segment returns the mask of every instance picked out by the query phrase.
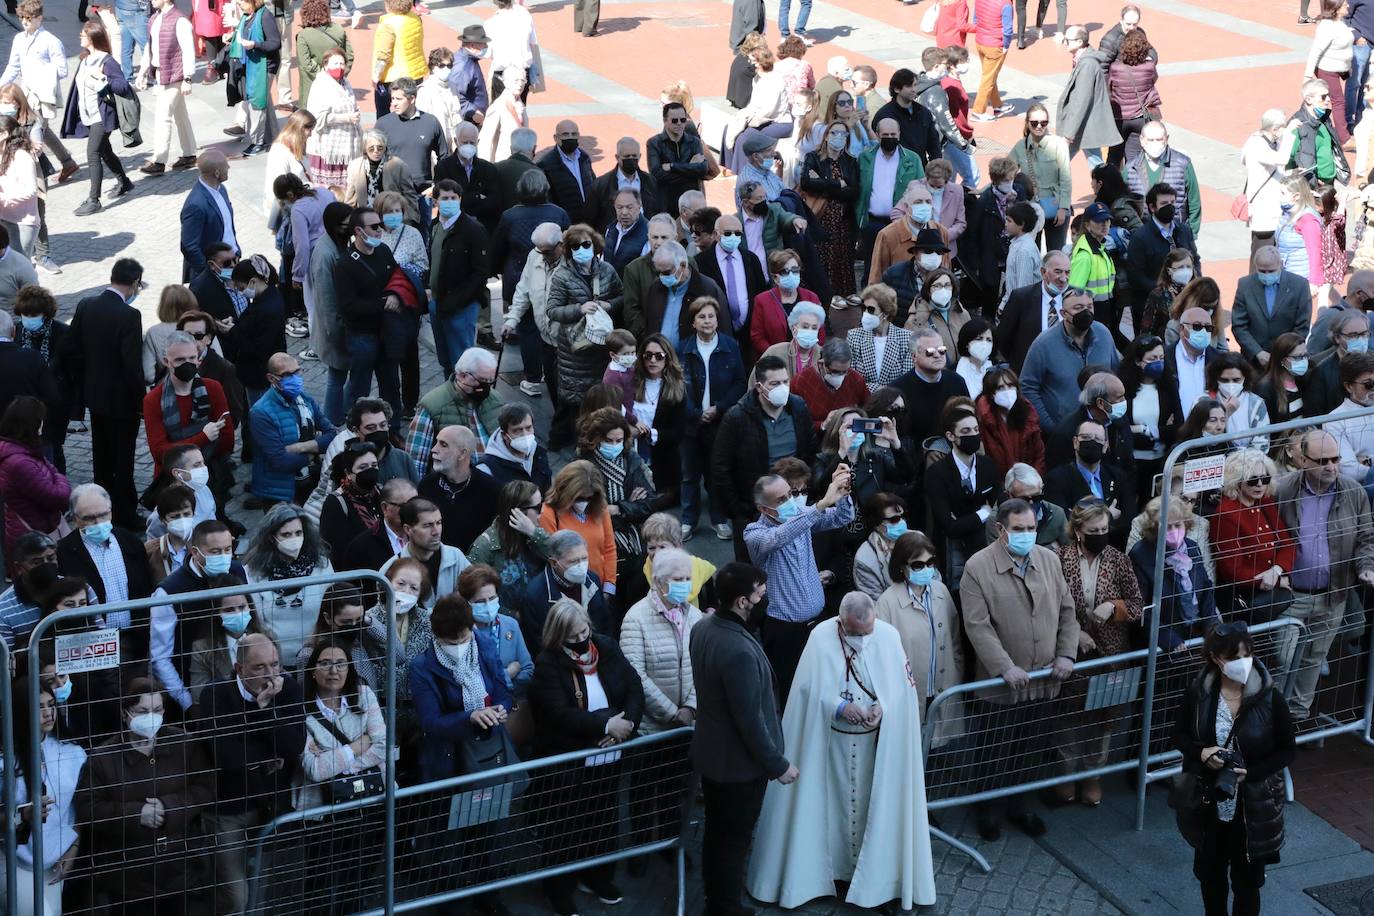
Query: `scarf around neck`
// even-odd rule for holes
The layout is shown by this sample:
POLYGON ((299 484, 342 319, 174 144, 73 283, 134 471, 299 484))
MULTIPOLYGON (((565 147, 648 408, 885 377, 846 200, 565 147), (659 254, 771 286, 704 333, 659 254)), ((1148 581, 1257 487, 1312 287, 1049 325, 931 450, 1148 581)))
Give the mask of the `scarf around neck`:
POLYGON ((191 383, 192 407, 188 421, 183 425, 173 384, 173 378, 170 373, 163 379, 160 405, 164 427, 169 440, 176 441, 191 439, 202 430, 205 425, 211 422, 211 408, 207 390, 200 375, 196 374, 191 383))

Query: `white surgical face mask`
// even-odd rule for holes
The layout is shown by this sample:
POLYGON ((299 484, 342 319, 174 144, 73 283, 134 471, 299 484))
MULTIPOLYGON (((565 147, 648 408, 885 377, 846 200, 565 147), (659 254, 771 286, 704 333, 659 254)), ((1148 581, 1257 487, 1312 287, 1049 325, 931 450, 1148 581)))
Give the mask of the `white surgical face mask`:
POLYGON ((166 522, 167 530, 174 536, 183 541, 189 540, 194 529, 196 522, 195 517, 186 517, 171 520, 166 522))
POLYGON ((403 616, 409 613, 416 604, 418 599, 416 595, 398 591, 394 593, 393 608, 394 614, 403 616))
POLYGON ((994 402, 1000 407, 1006 410, 1012 409, 1018 398, 1018 393, 1016 389, 1009 388, 996 391, 994 395, 994 402))
POLYGON ((209 477, 208 466, 201 466, 182 473, 188 474, 187 485, 194 489, 204 488, 208 483, 209 477))
POLYGON ((1218 393, 1224 398, 1232 398, 1238 396, 1242 391, 1244 386, 1242 382, 1220 382, 1218 385, 1218 393))
POLYGON ((942 262, 942 257, 939 253, 933 252, 923 252, 918 257, 918 266, 923 270, 928 271, 936 269, 940 267, 942 262))
POLYGON ((163 723, 163 713, 147 713, 131 716, 129 723, 129 729, 135 734, 145 738, 152 738, 156 736, 163 723))
POLYGON ((863 329, 871 332, 877 329, 882 320, 881 316, 868 313, 864 313, 861 318, 861 325, 863 329))
POLYGON ((1222 667, 1223 674, 1232 681, 1244 684, 1248 681, 1254 662, 1253 656, 1228 660, 1222 667))
POLYGON ((992 342, 983 340, 975 340, 969 343, 968 349, 971 356, 975 359, 981 362, 986 360, 990 357, 992 350, 992 342))
POLYGON ((938 306, 948 306, 952 299, 952 289, 945 287, 938 287, 931 290, 930 298, 932 303, 938 306))
POLYGON ((576 514, 581 515, 585 515, 588 509, 589 504, 589 500, 576 500, 573 504, 573 509, 576 514))
POLYGON ((787 384, 782 384, 770 389, 767 394, 767 400, 774 406, 781 407, 786 405, 790 396, 790 386, 787 384))
POLYGON ((1185 266, 1183 267, 1175 268, 1170 271, 1170 278, 1176 284, 1181 286, 1186 284, 1192 279, 1193 271, 1192 267, 1185 266))
POLYGON ((537 441, 534 434, 528 434, 510 438, 510 444, 513 449, 523 454, 527 455, 532 453, 536 447, 537 441))
POLYGON ((281 553, 290 558, 295 559, 299 554, 302 548, 304 540, 304 535, 292 536, 294 537, 281 538, 277 540, 277 547, 281 553))

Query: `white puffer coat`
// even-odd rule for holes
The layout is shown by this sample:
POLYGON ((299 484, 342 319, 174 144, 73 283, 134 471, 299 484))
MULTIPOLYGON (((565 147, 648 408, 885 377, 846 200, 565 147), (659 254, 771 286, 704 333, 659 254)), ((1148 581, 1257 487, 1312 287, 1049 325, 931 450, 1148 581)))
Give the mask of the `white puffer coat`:
POLYGON ((695 606, 686 606, 685 623, 681 637, 673 623, 655 610, 650 597, 645 597, 630 608, 622 622, 620 644, 623 654, 642 679, 645 702, 645 713, 640 726, 640 734, 650 734, 676 727, 672 720, 682 706, 696 708, 696 695, 688 646, 692 627, 704 616, 695 606))

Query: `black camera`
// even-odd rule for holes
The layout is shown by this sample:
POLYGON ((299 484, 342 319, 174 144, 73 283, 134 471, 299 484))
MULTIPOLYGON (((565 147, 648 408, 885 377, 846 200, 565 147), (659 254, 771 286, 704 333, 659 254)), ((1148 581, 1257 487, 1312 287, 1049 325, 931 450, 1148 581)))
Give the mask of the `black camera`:
POLYGON ((1213 790, 1216 800, 1229 800, 1235 798, 1238 784, 1238 777, 1234 768, 1244 766, 1239 750, 1229 750, 1222 748, 1214 755, 1222 762, 1222 768, 1216 772, 1216 776, 1213 785, 1213 790))

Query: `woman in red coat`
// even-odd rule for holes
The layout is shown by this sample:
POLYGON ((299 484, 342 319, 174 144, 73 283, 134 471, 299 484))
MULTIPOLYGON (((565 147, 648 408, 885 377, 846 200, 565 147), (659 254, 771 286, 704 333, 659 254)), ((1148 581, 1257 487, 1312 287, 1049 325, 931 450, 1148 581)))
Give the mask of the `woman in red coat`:
POLYGON ((1223 474, 1222 498, 1211 520, 1212 552, 1215 560, 1217 585, 1233 587, 1233 598, 1255 611, 1256 623, 1265 620, 1283 608, 1260 609, 1291 600, 1288 577, 1296 560, 1296 547, 1289 531, 1281 520, 1273 495, 1278 474, 1274 462, 1258 449, 1242 449, 1228 454, 1223 474))
POLYGON ((43 456, 41 432, 47 408, 38 398, 19 395, 11 401, 0 420, 0 498, 4 505, 4 555, 12 560, 14 543, 20 535, 32 530, 51 534, 58 528, 63 512, 67 507, 71 489, 68 479, 43 456))
MULTIPOLYGON (((800 259, 792 249, 779 249, 768 255, 767 262, 774 286, 754 297, 749 322, 752 351, 756 357, 775 344, 789 341, 792 337, 787 319, 794 305, 801 300, 819 305, 819 300, 815 293, 800 286, 801 274, 800 259)), ((824 327, 821 328, 819 340, 824 343, 824 327)))
POLYGON ((1017 462, 1032 465, 1041 475, 1045 473, 1045 452, 1037 413, 1032 405, 1020 394, 1018 376, 1009 366, 991 370, 984 376, 982 393, 974 403, 985 454, 1004 472, 1017 462))

